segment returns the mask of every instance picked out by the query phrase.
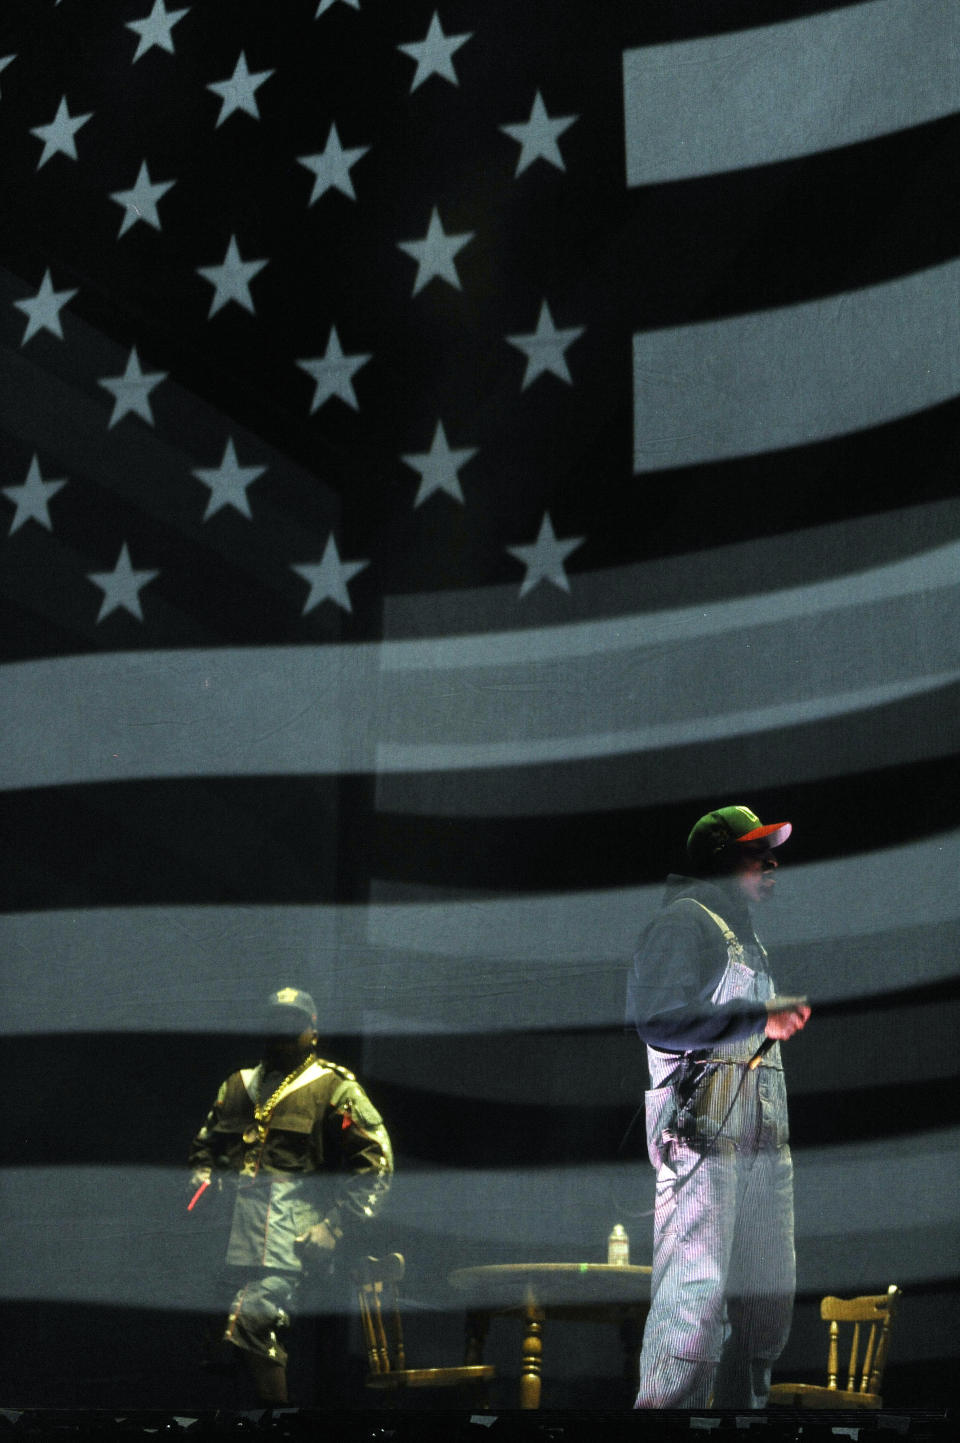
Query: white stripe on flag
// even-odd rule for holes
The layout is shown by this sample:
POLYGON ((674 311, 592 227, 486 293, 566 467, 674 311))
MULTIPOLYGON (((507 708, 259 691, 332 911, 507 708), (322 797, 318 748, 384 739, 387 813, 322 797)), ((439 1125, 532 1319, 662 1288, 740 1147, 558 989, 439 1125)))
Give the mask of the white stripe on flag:
POLYGON ((956 5, 938 0, 877 0, 802 19, 698 39, 627 50, 623 60, 627 184, 633 186, 685 179, 785 160, 866 140, 945 116, 960 106, 960 14, 956 5))
MULTIPOLYGON (((62 1166, 5 1169, 0 1176, 7 1221, 0 1286, 0 1298, 211 1311, 223 1306, 223 1282, 213 1257, 206 1269, 197 1262, 202 1216, 187 1216, 185 1173, 141 1166, 62 1166)), ((850 1247, 851 1236, 863 1226, 863 1198, 870 1198, 869 1226, 885 1235, 884 1268, 903 1285, 941 1276, 945 1260, 929 1247, 929 1228, 953 1223, 958 1182, 958 1129, 945 1128, 841 1147, 804 1149, 798 1170, 796 1221, 799 1241, 820 1239, 820 1248, 800 1249, 802 1289, 858 1286, 862 1281, 862 1259, 850 1247)), ((421 1237, 420 1270, 443 1277, 450 1265, 450 1239, 471 1238, 491 1249, 536 1247, 543 1242, 545 1198, 550 1201, 551 1243, 565 1255, 581 1255, 584 1198, 596 1204, 601 1216, 613 1198, 637 1200, 651 1188, 652 1174, 645 1160, 631 1159, 618 1165, 572 1163, 546 1168, 409 1168, 396 1175, 385 1212, 394 1228, 413 1227, 421 1237)), ((632 1230, 632 1261, 649 1258, 648 1231, 639 1225, 632 1230)), ((503 1304, 517 1301, 505 1291, 503 1304)))
MULTIPOLYGON (((482 742, 384 742, 376 748, 376 768, 379 774, 547 764, 628 755, 671 747, 708 743, 775 730, 800 727, 914 698, 960 681, 960 670, 891 684, 778 703, 764 707, 692 715, 611 732, 594 732, 482 742)), ((641 712, 642 702, 634 696, 625 705, 641 712)), ((649 673, 644 684, 656 688, 657 677, 649 673)), ((663 690, 670 691, 666 677, 663 690)), ((529 709, 523 719, 530 721, 529 709)))
POLYGON ((542 629, 373 645, 234 649, 106 654, 9 665, 0 697, 0 727, 7 742, 0 758, 0 787, 15 788, 179 776, 311 775, 505 766, 612 755, 811 722, 913 696, 954 680, 960 667, 960 542, 887 565, 765 594, 542 629), (722 693, 704 695, 702 679, 706 671, 725 677, 722 693))
MULTIPOLYGON (((639 473, 753 455, 835 438, 915 413, 960 395, 960 262, 955 260, 894 281, 793 306, 636 334, 633 341, 634 423, 634 471, 639 473)), ((762 509, 764 496, 758 490, 754 504, 762 509)))
MULTIPOLYGON (((430 1030, 471 1033, 536 1028, 618 1026, 622 1021, 626 970, 639 933, 659 907, 662 885, 517 897, 447 898, 436 887, 428 894, 380 884, 370 905, 161 906, 89 908, 0 915, 0 951, 7 965, 0 977, 0 1012, 7 1035, 49 1032, 245 1032, 256 1005, 277 985, 303 978, 316 1001, 325 1034, 397 1030, 385 1006, 430 1030), (170 987, 174 972, 198 979, 192 988, 170 987)), ((765 939, 773 949, 803 945, 804 989, 819 999, 857 997, 941 980, 955 971, 955 949, 950 936, 960 915, 960 897, 950 882, 960 871, 960 831, 897 848, 793 867, 785 855, 775 906, 764 916, 765 939), (833 942, 869 937, 864 968, 838 969, 833 942)))

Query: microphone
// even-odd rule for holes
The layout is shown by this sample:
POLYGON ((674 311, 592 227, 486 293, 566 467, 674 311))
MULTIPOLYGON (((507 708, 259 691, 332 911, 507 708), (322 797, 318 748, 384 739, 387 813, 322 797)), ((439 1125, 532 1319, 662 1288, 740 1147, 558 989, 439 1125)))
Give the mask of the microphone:
POLYGON ((210 1185, 210 1179, 204 1179, 199 1186, 187 1205, 187 1212, 192 1211, 195 1206, 210 1185))
MULTIPOLYGON (((772 998, 767 1004, 767 1012, 793 1010, 801 1006, 807 1006, 807 999, 804 995, 800 997, 792 997, 772 998)), ((763 1058, 770 1050, 778 1039, 767 1036, 763 1040, 750 1060, 747 1065, 747 1070, 753 1071, 759 1066, 763 1058)))

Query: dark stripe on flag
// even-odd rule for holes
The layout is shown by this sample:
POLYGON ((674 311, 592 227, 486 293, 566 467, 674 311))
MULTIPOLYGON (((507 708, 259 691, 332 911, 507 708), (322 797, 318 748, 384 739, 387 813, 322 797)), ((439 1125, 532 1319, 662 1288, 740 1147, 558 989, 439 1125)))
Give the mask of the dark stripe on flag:
MULTIPOLYGON (((382 884, 393 881, 443 888, 448 897, 499 888, 508 893, 572 891, 601 887, 632 886, 660 880, 670 865, 683 869, 682 845, 692 822, 715 804, 713 793, 678 801, 666 800, 649 809, 636 805, 610 811, 582 811, 574 815, 461 818, 377 814, 371 873, 382 884)), ((773 789, 752 787, 749 760, 744 758, 738 786, 751 791, 759 815, 792 818, 795 823, 788 865, 836 859, 899 845, 953 829, 960 819, 960 756, 951 755, 827 777, 773 789), (868 826, 864 826, 863 814, 866 797, 884 797, 884 807, 870 809, 868 826)))
MULTIPOLYGON (((473 817, 365 813, 344 808, 340 780, 327 778, 221 778, 20 790, 4 796, 6 824, 17 843, 15 861, 6 880, 4 911, 118 905, 351 901, 366 896, 364 879, 383 888, 392 882, 416 885, 421 902, 432 890, 447 900, 503 889, 508 895, 636 886, 662 878, 669 858, 682 866, 681 844, 694 818, 714 805, 713 795, 580 813, 473 817)), ((750 771, 742 769, 739 783, 763 815, 783 813, 797 822, 791 860, 794 865, 904 844, 903 819, 910 816, 910 836, 918 840, 955 827, 960 819, 960 760, 952 755, 769 789, 750 788, 750 771), (886 806, 863 827, 864 796, 885 796, 886 806), (830 816, 828 829, 815 819, 830 816)), ((371 779, 355 778, 353 789, 369 789, 371 779)))

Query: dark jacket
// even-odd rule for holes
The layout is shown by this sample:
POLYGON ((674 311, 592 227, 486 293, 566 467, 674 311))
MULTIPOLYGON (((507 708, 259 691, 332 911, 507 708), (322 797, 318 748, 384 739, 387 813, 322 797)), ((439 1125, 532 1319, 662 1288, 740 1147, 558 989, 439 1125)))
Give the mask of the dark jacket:
POLYGON ((727 964, 727 949, 721 929, 701 908, 678 902, 683 898, 693 898, 724 919, 743 946, 747 964, 765 971, 765 963, 746 905, 734 888, 721 879, 709 880, 673 875, 668 878, 661 911, 641 935, 627 983, 627 1019, 646 1044, 667 1051, 691 1051, 744 1039, 765 1027, 766 1008, 743 998, 716 1005, 710 1001, 727 964))

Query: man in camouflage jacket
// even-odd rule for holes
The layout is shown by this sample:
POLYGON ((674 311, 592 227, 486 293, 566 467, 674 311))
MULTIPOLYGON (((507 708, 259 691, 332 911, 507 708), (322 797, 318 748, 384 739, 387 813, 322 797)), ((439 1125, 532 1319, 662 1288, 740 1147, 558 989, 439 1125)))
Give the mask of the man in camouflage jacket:
POLYGON ((381 1117, 351 1071, 316 1056, 316 1012, 310 995, 297 989, 283 988, 268 999, 268 1036, 260 1065, 233 1073, 221 1086, 211 1110, 192 1143, 189 1155, 191 1192, 232 1173, 236 1193, 225 1263, 244 1272, 222 1338, 241 1351, 262 1402, 285 1403, 287 1354, 279 1335, 289 1325, 298 1288, 306 1270, 326 1267, 342 1235, 375 1214, 389 1187, 393 1164, 390 1141, 381 1117))

